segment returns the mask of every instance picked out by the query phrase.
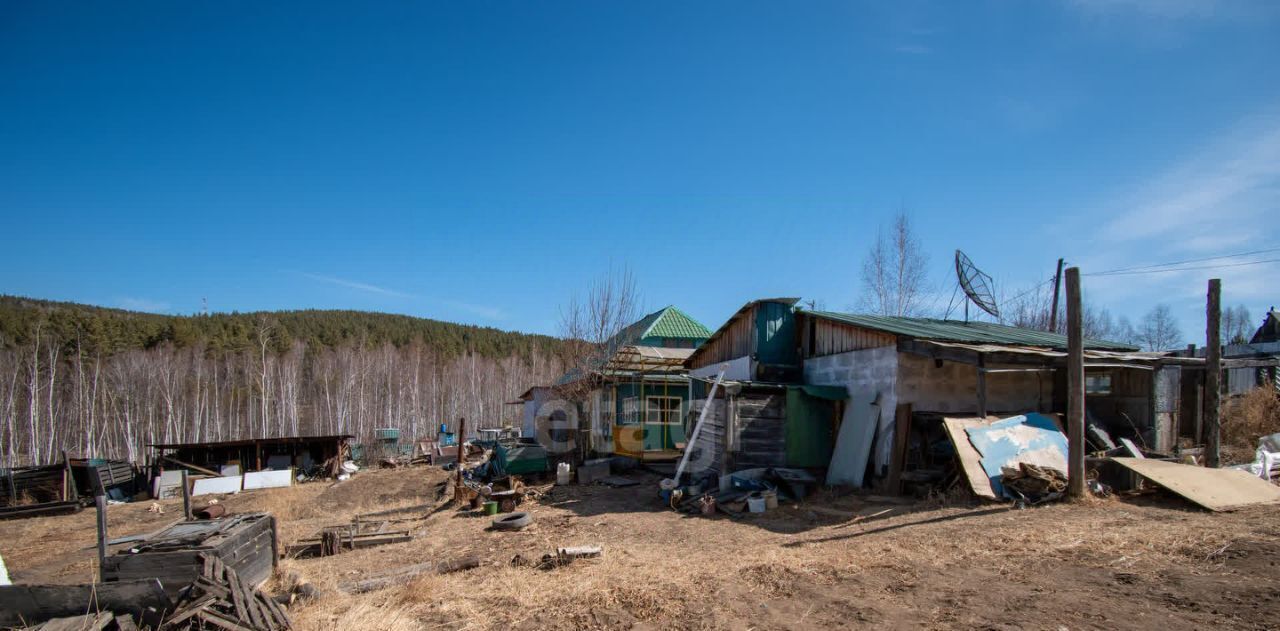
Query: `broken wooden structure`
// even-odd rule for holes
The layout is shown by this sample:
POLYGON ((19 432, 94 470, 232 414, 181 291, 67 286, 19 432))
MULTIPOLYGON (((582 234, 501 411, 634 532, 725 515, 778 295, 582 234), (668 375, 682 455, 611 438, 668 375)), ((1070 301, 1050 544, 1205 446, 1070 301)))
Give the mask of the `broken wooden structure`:
POLYGON ((81 507, 80 495, 68 460, 64 452, 62 464, 13 468, 4 470, 0 485, 0 519, 19 518, 65 514, 79 511, 81 507))
POLYGON ((324 527, 315 537, 300 540, 286 546, 286 554, 293 558, 308 556, 329 556, 339 554, 346 551, 375 546, 411 541, 413 537, 408 530, 393 530, 391 526, 394 520, 370 521, 361 521, 357 518, 353 523, 341 525, 324 527))
POLYGON ((250 513, 217 519, 180 522, 147 538, 144 542, 106 557, 102 569, 103 580, 107 582, 157 578, 172 598, 204 573, 204 557, 216 557, 252 587, 268 579, 277 562, 278 548, 275 517, 267 513, 250 513))
POLYGON ((280 605, 256 589, 251 581, 244 580, 238 572, 224 563, 217 555, 199 554, 200 572, 192 584, 178 598, 171 614, 165 621, 162 629, 176 631, 180 629, 222 629, 230 631, 286 631, 291 628, 290 618, 280 605))

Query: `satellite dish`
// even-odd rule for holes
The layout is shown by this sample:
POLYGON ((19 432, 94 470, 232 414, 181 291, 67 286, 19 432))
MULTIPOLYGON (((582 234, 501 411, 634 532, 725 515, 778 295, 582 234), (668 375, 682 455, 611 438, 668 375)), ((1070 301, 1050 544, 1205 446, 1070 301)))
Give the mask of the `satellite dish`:
POLYGON ((970 301, 978 307, 994 317, 999 318, 999 310, 994 297, 993 282, 991 277, 977 268, 970 258, 957 248, 955 256, 955 264, 959 284, 970 301))

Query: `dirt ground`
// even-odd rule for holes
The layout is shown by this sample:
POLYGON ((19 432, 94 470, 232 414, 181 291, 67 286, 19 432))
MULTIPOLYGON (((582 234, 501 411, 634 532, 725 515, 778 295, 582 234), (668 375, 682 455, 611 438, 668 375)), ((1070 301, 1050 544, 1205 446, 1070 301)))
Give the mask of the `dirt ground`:
MULTIPOLYGON (((533 514, 533 525, 517 533, 490 530, 490 519, 444 505, 444 472, 426 467, 395 471, 368 471, 340 484, 314 483, 288 489, 242 493, 224 500, 232 511, 270 510, 280 518, 282 544, 310 535, 324 525, 344 523, 357 513, 428 504, 433 507, 405 513, 416 539, 321 559, 286 559, 266 589, 279 590, 290 572, 320 588, 320 598, 291 609, 298 629, 670 628, 747 629, 909 628, 972 629, 1276 629, 1280 589, 1280 514, 1274 506, 1214 515, 1167 496, 1101 500, 1021 510, 987 504, 958 505, 878 503, 859 496, 821 493, 802 504, 786 504, 763 517, 689 517, 666 510, 656 496, 657 476, 632 473, 644 483, 624 490, 598 486, 545 487, 546 494, 520 507, 533 514), (371 593, 347 594, 342 586, 408 565, 459 558, 478 554, 483 566, 455 573, 422 575, 371 593), (548 570, 511 565, 514 556, 536 559, 560 546, 603 545, 605 557, 548 570)), ((0 522, 0 548, 15 582, 88 582, 95 571, 93 511, 73 515, 0 522)), ((147 512, 150 501, 109 507, 111 537, 156 530, 181 515, 180 501, 165 501, 165 514, 147 512)))

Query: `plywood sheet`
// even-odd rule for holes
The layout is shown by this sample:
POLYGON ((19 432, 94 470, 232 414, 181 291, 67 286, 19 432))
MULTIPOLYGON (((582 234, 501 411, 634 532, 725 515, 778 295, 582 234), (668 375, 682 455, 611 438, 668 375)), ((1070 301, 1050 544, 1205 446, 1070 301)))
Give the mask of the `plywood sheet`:
POLYGON ((1120 465, 1188 500, 1209 510, 1220 511, 1256 504, 1280 503, 1280 488, 1267 481, 1243 471, 1227 469, 1213 469, 1160 460, 1131 458, 1112 458, 1120 465))
POLYGON ((243 489, 247 490, 271 488, 283 488, 291 486, 293 481, 293 473, 292 469, 288 469, 277 471, 266 471, 250 472, 243 475, 243 489))
POLYGON ((878 396, 854 395, 848 402, 838 434, 827 475, 826 484, 831 485, 847 485, 857 487, 862 487, 871 451, 871 447, 879 421, 879 413, 878 396))
POLYGON ((240 491, 242 487, 242 476, 225 476, 196 479, 193 484, 192 496, 197 496, 209 494, 219 494, 236 493, 240 491))
POLYGON ((954 447, 964 476, 974 494, 981 498, 993 500, 997 499, 986 473, 981 466, 981 456, 970 442, 966 430, 970 428, 983 427, 994 421, 996 417, 948 417, 943 419, 943 426, 954 447))

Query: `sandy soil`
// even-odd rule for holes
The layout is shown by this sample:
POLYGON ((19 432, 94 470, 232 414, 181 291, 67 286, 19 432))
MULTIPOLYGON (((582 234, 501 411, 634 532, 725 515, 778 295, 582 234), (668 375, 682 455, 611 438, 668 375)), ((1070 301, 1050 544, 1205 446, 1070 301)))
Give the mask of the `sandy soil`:
MULTIPOLYGON (((1100 500, 1025 510, 989 505, 882 505, 854 495, 823 494, 757 518, 693 517, 666 511, 655 495, 657 477, 641 473, 638 488, 546 487, 545 495, 520 507, 534 514, 534 524, 520 532, 491 531, 489 519, 443 505, 445 473, 429 468, 364 472, 342 484, 315 483, 289 489, 246 493, 225 499, 232 511, 270 510, 279 516, 285 544, 365 512, 425 504, 435 507, 408 513, 415 540, 322 559, 282 560, 279 577, 293 573, 321 588, 320 599, 292 608, 299 629, 626 628, 826 629, 836 627, 996 629, 1275 629, 1280 594, 1280 514, 1274 506, 1221 514, 1206 513, 1169 497, 1100 500), (346 594, 341 586, 407 565, 458 558, 477 554, 485 565, 464 572, 423 575, 371 593, 346 594), (511 565, 514 556, 536 559, 560 546, 602 544, 606 557, 549 570, 511 565)), ((28 582, 82 582, 94 575, 93 512, 0 523, 0 549, 16 581, 28 582)), ((110 507, 111 536, 154 531, 181 513, 180 502, 166 501, 163 516, 147 512, 148 502, 110 507)), ((280 590, 282 577, 265 586, 280 590)))

